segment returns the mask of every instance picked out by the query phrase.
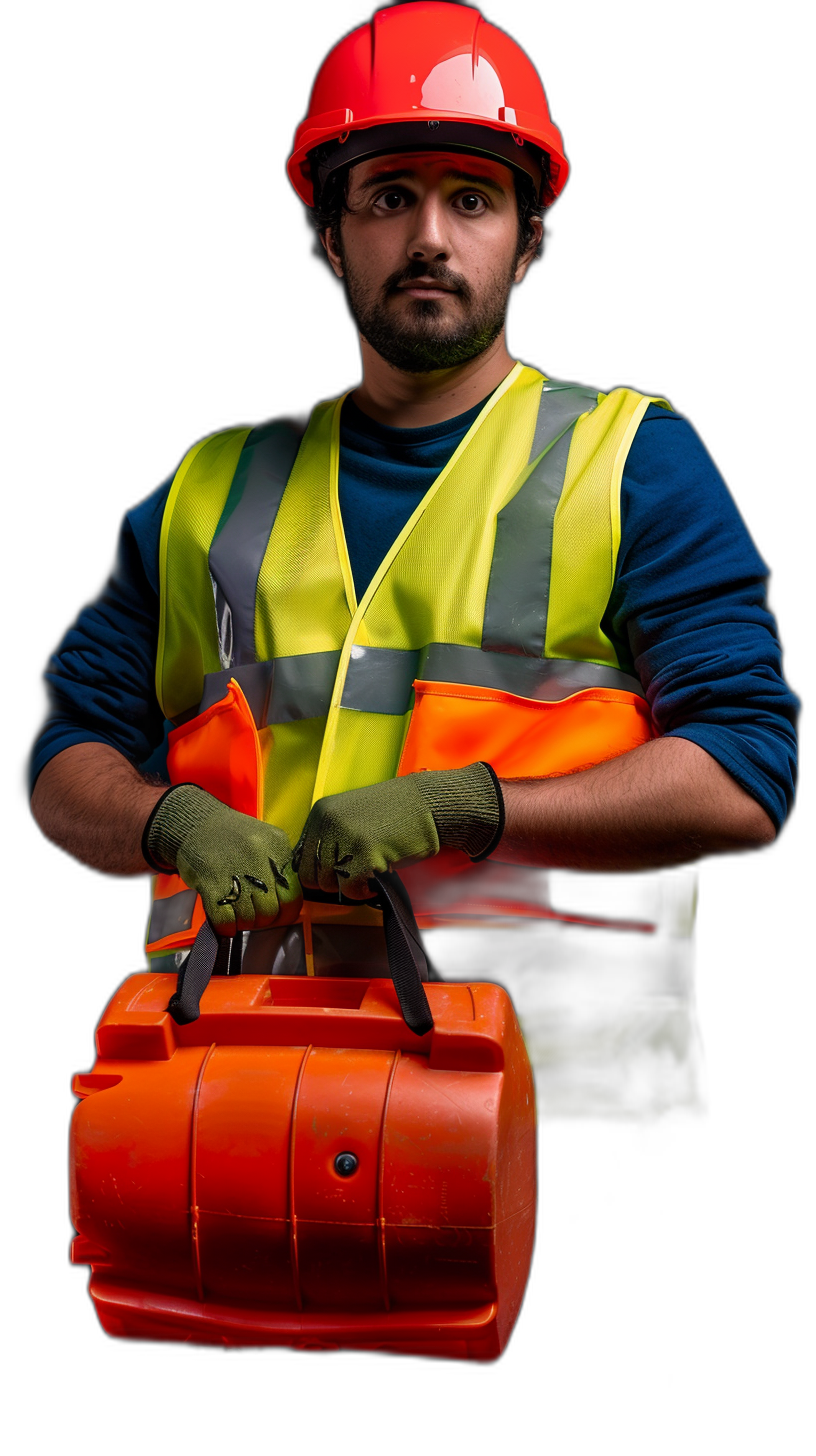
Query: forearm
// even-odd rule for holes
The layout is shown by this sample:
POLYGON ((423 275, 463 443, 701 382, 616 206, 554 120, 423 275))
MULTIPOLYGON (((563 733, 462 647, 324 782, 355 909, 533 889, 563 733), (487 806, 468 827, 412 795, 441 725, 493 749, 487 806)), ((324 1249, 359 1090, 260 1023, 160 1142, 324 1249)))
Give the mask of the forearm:
POLYGON ((635 871, 688 862, 706 855, 757 847, 774 839, 774 826, 762 807, 701 747, 683 738, 663 737, 589 770, 558 778, 502 782, 505 805, 505 831, 494 857, 519 863, 593 871, 635 871))
POLYGON ((142 831, 151 811, 166 786, 149 784, 125 757, 108 745, 88 742, 73 745, 56 755, 43 768, 34 787, 31 804, 33 814, 44 834, 79 860, 95 868, 117 874, 145 873, 149 868, 141 853, 142 831))

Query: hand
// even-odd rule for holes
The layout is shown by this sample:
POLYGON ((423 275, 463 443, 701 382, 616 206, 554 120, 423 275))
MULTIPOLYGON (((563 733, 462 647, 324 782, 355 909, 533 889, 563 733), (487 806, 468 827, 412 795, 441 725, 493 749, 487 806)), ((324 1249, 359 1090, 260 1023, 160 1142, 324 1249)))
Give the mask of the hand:
POLYGON ((199 892, 208 921, 219 934, 231 936, 239 932, 294 922, 298 917, 302 898, 299 883, 292 867, 292 849, 287 835, 278 827, 236 812, 193 784, 180 785, 160 800, 145 828, 144 843, 148 858, 155 866, 176 869, 186 884, 199 892))
POLYGON ((503 822, 501 795, 495 775, 485 764, 473 764, 461 769, 421 772, 320 799, 312 808, 294 854, 294 864, 304 887, 357 900, 372 898, 372 877, 405 859, 420 860, 435 855, 443 844, 461 848, 473 858, 489 853, 499 838, 503 822))
POLYGON ((295 851, 294 860, 303 886, 355 900, 371 899, 372 894, 370 881, 374 875, 407 858, 422 859, 437 853, 440 845, 432 814, 414 782, 420 775, 409 776, 323 798, 313 806, 295 851))

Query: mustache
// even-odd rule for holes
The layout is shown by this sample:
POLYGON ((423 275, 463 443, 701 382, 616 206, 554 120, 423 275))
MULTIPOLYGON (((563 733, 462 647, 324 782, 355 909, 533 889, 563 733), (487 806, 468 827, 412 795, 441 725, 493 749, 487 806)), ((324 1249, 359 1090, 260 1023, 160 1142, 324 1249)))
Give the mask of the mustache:
POLYGON ((409 283, 420 278, 432 280, 459 294, 465 303, 471 302, 473 297, 472 290, 466 279, 452 270, 445 264, 439 261, 429 262, 415 261, 391 274, 385 281, 382 291, 387 295, 396 292, 401 285, 409 283))

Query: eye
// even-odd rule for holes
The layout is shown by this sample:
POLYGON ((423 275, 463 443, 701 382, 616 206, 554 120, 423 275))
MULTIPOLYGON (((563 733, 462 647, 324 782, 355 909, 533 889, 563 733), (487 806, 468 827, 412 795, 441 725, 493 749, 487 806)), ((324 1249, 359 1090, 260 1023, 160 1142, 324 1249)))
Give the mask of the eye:
POLYGON ((473 214, 478 213, 484 210, 486 206, 486 201, 482 195, 474 192, 466 192, 459 195, 456 200, 459 207, 468 213, 473 214))
POLYGON ((384 208, 385 210, 392 211, 398 210, 402 205, 405 199, 402 192, 395 190, 389 190, 379 196, 376 200, 376 205, 384 208))

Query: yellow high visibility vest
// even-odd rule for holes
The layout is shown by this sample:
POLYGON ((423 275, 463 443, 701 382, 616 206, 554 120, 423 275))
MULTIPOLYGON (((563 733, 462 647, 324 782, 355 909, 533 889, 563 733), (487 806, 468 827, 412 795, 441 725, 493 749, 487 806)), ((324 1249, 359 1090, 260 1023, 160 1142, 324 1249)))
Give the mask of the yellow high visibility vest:
MULTIPOLYGON (((386 555, 358 602, 337 498, 342 398, 317 406, 302 438, 285 422, 213 435, 188 454, 170 490, 160 544, 160 627, 155 686, 166 718, 184 725, 222 697, 234 677, 254 710, 262 779, 261 815, 297 839, 315 798, 383 781, 414 767, 456 766, 448 744, 431 757, 412 740, 412 721, 421 711, 437 741, 441 724, 462 708, 462 686, 475 731, 462 736, 464 762, 487 756, 503 777, 570 771, 650 738, 650 717, 639 682, 622 668, 601 623, 611 594, 621 531, 621 482, 629 447, 651 399, 620 388, 607 397, 550 380, 519 363, 490 398, 386 555), (568 743, 532 763, 518 760, 517 743, 562 741, 568 702, 568 743), (598 721, 611 724, 611 740, 583 758, 582 733, 596 740, 598 721), (495 746, 496 703, 507 743, 479 752, 479 724, 495 746)), ((442 852, 459 865, 456 910, 478 920, 548 916, 544 872, 513 868, 517 896, 491 864, 470 869, 458 852, 442 852)), ((694 911, 695 882, 675 877, 663 887, 663 930, 688 934, 694 911)), ((432 873, 408 872, 409 889, 419 915, 444 924, 451 896, 428 889, 441 873, 436 861, 432 873)), ((561 910, 560 922, 643 929, 644 916, 561 910)))
MULTIPOLYGON (((489 400, 386 554, 359 602, 356 596, 338 501, 339 430, 343 397, 316 406, 304 435, 286 421, 218 433, 192 448, 179 468, 165 507, 160 553, 160 629, 156 676, 157 695, 166 717, 176 723, 168 759, 173 782, 195 780, 228 803, 283 827, 295 843, 314 800, 425 767, 457 766, 482 758, 506 778, 573 771, 625 751, 652 736, 651 718, 641 687, 601 627, 613 584, 620 537, 620 489, 626 456, 643 415, 653 399, 624 388, 605 394, 550 379, 517 363, 489 400)), ((175 875, 158 877, 148 949, 165 952, 191 943, 196 927, 194 896, 175 875)), ((375 912, 349 910, 358 921, 375 912)))

